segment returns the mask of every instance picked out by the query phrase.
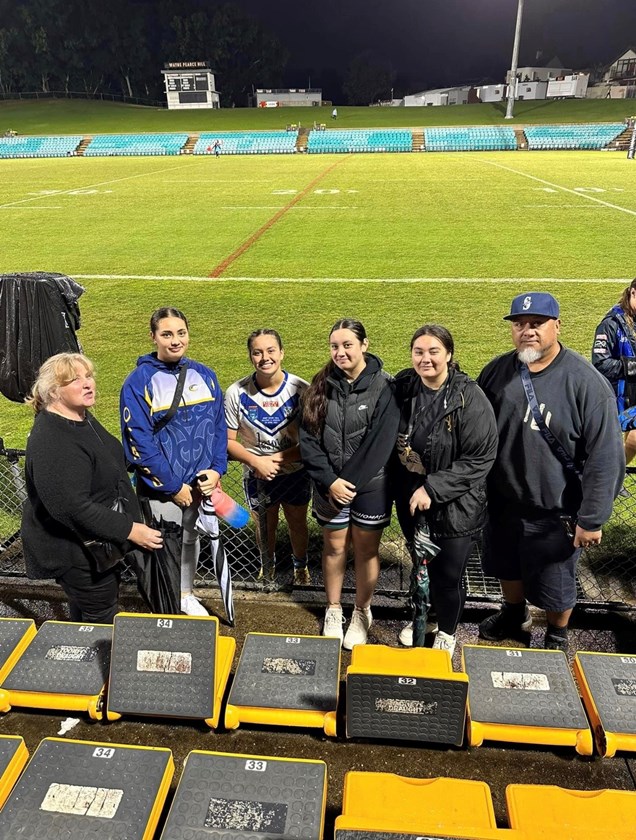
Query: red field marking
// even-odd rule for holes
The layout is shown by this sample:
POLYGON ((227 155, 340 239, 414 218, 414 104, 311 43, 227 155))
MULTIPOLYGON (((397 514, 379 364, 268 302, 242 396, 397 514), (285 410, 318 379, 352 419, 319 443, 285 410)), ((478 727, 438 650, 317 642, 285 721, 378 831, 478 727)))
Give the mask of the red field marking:
POLYGON ((279 210, 254 233, 246 240, 233 252, 214 268, 208 277, 215 278, 220 277, 227 268, 241 256, 255 243, 259 240, 264 233, 268 230, 296 204, 304 198, 309 192, 314 187, 336 167, 350 156, 347 155, 334 163, 323 171, 285 206, 279 210))

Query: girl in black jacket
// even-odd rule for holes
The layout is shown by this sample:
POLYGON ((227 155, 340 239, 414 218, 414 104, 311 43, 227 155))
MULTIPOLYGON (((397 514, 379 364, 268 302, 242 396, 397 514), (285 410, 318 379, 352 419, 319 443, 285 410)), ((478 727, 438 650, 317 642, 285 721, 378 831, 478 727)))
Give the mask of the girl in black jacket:
POLYGON ((391 519, 391 499, 385 467, 394 447, 399 416, 390 377, 383 371, 380 359, 367 352, 368 342, 363 324, 351 319, 342 319, 335 324, 330 333, 331 360, 314 378, 304 396, 300 435, 301 458, 313 482, 313 513, 323 530, 323 575, 328 603, 322 635, 339 638, 345 649, 365 643, 372 620, 370 605, 380 569, 378 549, 383 529, 391 519), (351 623, 343 639, 343 615, 340 601, 349 543, 353 546, 356 580, 356 598, 351 623))
MULTIPOLYGON (((396 378, 396 394, 401 413, 396 449, 397 459, 394 482, 398 518, 407 542, 412 546, 417 512, 423 512, 433 541, 442 550, 429 564, 431 599, 437 613, 439 628, 433 647, 447 650, 452 657, 455 647, 455 631, 461 615, 465 599, 463 576, 475 537, 482 529, 486 511, 486 477, 492 466, 497 452, 497 431, 492 407, 477 384, 462 372, 453 360, 454 344, 451 334, 444 326, 432 324, 423 326, 416 331, 411 341, 412 368, 401 372, 396 378)), ((399 641, 408 646, 412 645, 413 633, 410 623, 401 632, 399 641)))

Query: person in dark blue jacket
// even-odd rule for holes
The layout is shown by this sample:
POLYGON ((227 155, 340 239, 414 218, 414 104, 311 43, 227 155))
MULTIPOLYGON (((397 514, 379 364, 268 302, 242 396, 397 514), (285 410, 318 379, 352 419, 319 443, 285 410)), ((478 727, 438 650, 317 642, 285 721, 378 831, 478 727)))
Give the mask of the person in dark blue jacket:
POLYGON ((222 394, 216 375, 210 368, 186 357, 189 341, 188 320, 180 310, 169 307, 156 310, 151 317, 149 330, 157 351, 138 358, 136 369, 129 374, 122 388, 120 400, 122 435, 126 456, 135 469, 139 497, 148 499, 154 517, 183 524, 183 543, 181 559, 181 610, 189 615, 208 615, 207 610, 193 594, 193 585, 199 553, 199 540, 195 527, 201 495, 210 495, 227 468, 227 433, 222 394), (165 424, 161 421, 171 409, 181 369, 187 365, 182 396, 171 419, 165 424))
POLYGON ((636 313, 636 278, 624 290, 618 303, 610 309, 597 328, 592 351, 592 363, 600 373, 604 375, 613 388, 616 395, 619 418, 624 435, 624 445, 627 465, 631 462, 636 454, 636 331, 634 320, 636 313))

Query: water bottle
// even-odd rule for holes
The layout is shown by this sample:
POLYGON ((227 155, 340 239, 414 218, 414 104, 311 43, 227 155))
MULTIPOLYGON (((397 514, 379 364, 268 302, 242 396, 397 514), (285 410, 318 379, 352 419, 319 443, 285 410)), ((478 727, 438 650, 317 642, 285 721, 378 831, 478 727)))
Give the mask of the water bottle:
POLYGON ((214 507, 215 513, 219 516, 232 527, 238 529, 245 527, 249 521, 250 515, 248 511, 240 505, 220 488, 217 486, 212 492, 210 499, 214 507))

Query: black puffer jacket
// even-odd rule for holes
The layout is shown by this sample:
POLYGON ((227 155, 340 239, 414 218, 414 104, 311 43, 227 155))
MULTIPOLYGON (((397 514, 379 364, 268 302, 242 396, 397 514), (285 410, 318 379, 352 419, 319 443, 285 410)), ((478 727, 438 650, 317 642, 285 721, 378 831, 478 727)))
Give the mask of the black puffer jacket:
POLYGON ((354 484, 359 491, 385 467, 394 447, 399 415, 391 378, 382 368, 382 361, 372 354, 366 353, 366 366, 355 382, 349 383, 343 373, 337 368, 329 378, 327 391, 328 405, 324 428, 319 436, 309 432, 301 422, 299 439, 302 460, 309 474, 321 491, 325 493, 337 478, 342 478, 354 484))
POLYGON ((411 368, 398 373, 395 381, 396 395, 401 411, 396 456, 393 461, 393 478, 398 516, 407 540, 412 538, 414 521, 409 512, 409 499, 417 488, 423 485, 433 502, 426 516, 432 536, 447 537, 468 536, 479 532, 483 527, 486 511, 486 477, 495 460, 498 440, 495 418, 491 405, 477 384, 462 372, 453 370, 438 397, 443 403, 434 407, 436 418, 425 439, 424 445, 412 446, 418 439, 417 428, 427 425, 426 416, 417 421, 409 439, 415 457, 406 459, 407 435, 412 409, 422 385, 419 375, 411 368), (404 464, 408 460, 410 469, 404 464))

